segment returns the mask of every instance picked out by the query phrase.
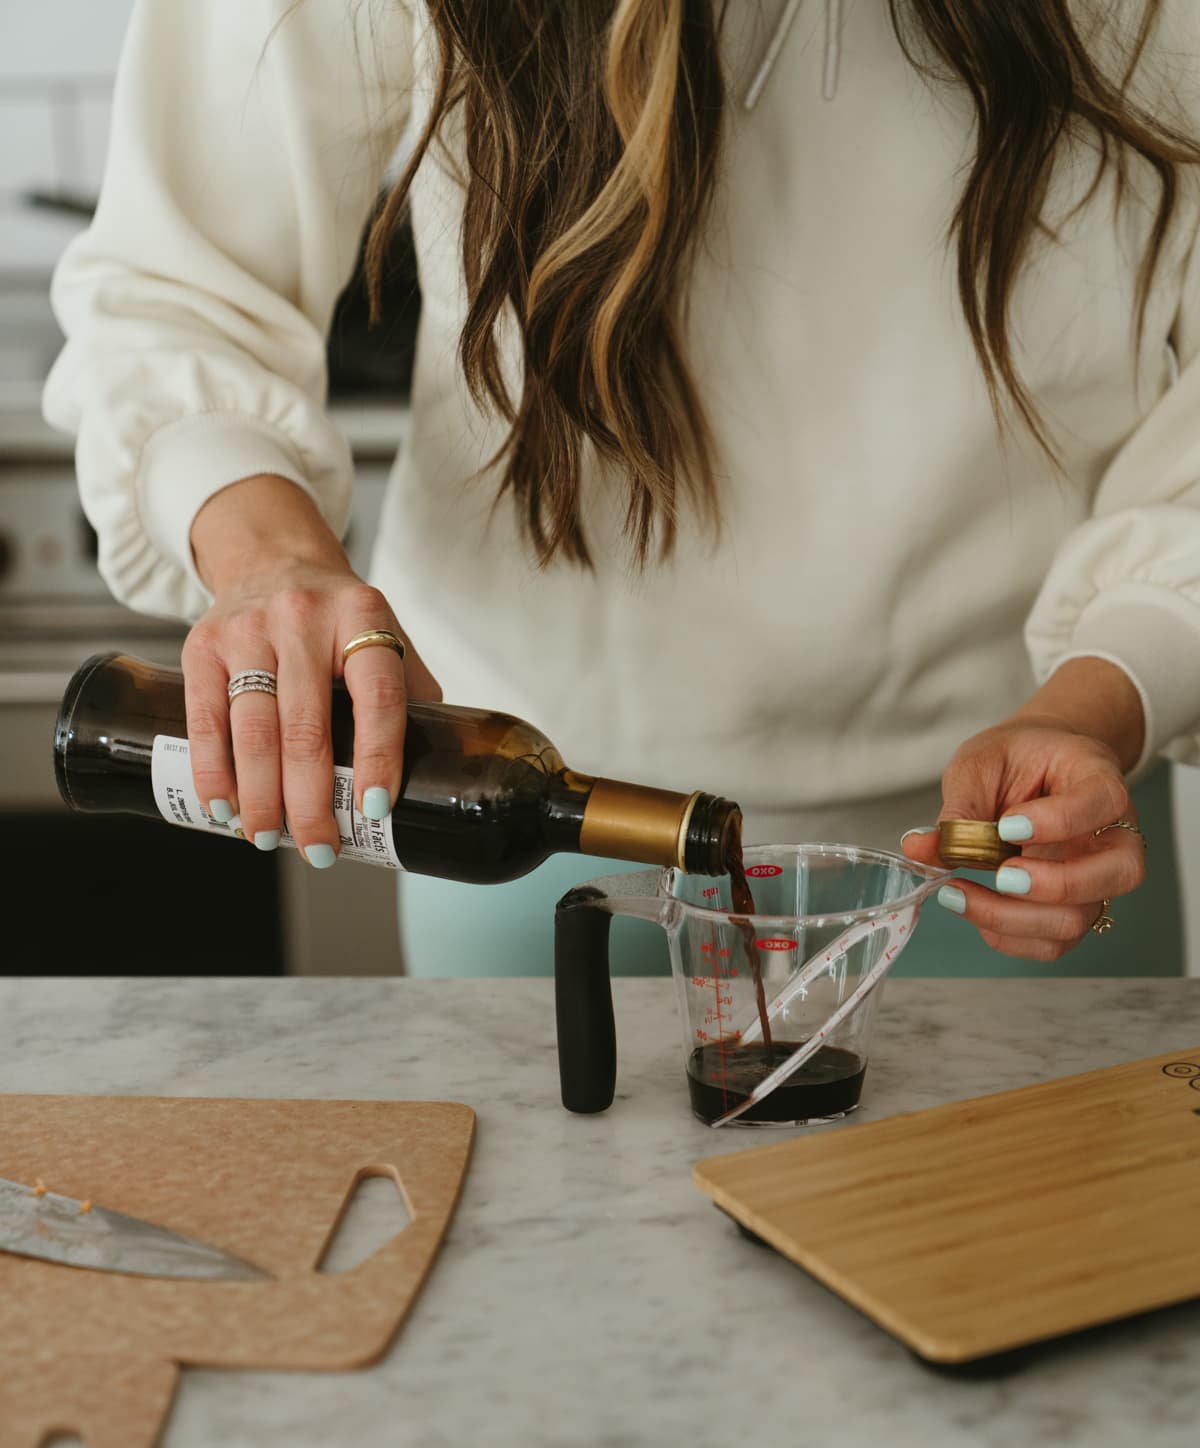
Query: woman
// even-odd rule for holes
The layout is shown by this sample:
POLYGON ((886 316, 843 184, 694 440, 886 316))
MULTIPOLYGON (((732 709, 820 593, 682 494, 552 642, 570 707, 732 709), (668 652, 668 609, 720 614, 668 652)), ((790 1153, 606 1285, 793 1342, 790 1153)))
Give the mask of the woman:
MULTIPOLYGON (((344 666, 356 713, 355 786, 368 814, 382 813, 397 795, 406 698, 486 704, 536 721, 580 770, 739 799, 750 839, 841 838, 933 859, 937 817, 1003 818, 1006 837, 1028 843, 1017 867, 945 888, 913 969, 1061 969, 1178 971, 1178 911, 1161 758, 1200 763, 1200 267, 1196 252, 1200 23, 1187 0, 1091 6, 1066 0, 864 0, 857 5, 656 0, 370 3, 343 0, 140 0, 118 76, 109 164, 96 221, 60 263, 53 294, 68 343, 47 385, 46 416, 79 433, 78 474, 110 587, 135 608, 196 619, 183 653, 196 787, 215 813, 237 810, 259 849, 275 846, 284 809, 311 866, 335 860, 327 699, 346 642, 372 628, 403 631, 408 653, 363 647, 344 666), (324 412, 324 331, 397 142, 408 123, 420 138, 410 167, 374 226, 372 256, 411 201, 423 301, 410 434, 384 509, 370 588, 351 573, 338 541, 352 475, 346 447, 324 412), (278 689, 226 701, 228 680, 247 669, 277 673, 278 689), (1154 805, 1150 882, 1127 901, 1145 873, 1137 809, 1154 805), (1110 908, 1127 932, 1125 950, 1093 935, 1110 908), (1152 948, 1129 954, 1134 931, 1158 930, 1152 948)), ((603 866, 574 858, 492 892, 408 879, 403 910, 413 971, 542 968, 557 893, 603 866), (531 937, 480 930, 509 900, 531 937)))

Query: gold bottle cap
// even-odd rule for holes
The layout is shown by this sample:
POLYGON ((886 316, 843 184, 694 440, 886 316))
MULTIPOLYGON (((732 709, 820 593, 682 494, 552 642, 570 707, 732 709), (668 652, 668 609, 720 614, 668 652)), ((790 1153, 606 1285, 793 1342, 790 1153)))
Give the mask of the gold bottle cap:
POLYGON ((945 820, 939 826, 939 857, 944 864, 953 867, 987 870, 996 868, 1009 858, 1020 853, 1020 847, 1001 839, 995 822, 966 820, 945 820))

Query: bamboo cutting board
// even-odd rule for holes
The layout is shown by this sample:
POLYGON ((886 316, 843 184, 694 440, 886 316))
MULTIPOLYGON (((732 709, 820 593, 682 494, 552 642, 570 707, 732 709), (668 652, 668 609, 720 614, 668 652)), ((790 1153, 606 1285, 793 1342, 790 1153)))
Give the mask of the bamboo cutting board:
POLYGON ((0 1096, 0 1177, 48 1187, 207 1241, 268 1270, 276 1280, 264 1283, 157 1280, 68 1267, 0 1253, 0 1448, 37 1448, 52 1431, 77 1433, 91 1448, 151 1448, 161 1434, 181 1366, 331 1370, 363 1367, 380 1357, 408 1311, 432 1263, 458 1199, 474 1132, 474 1112, 456 1103, 0 1096), (316 1270, 360 1177, 390 1175, 400 1186, 411 1217, 408 1225, 356 1268, 340 1276, 316 1270))
POLYGON ((1200 1295, 1200 1051, 1183 1052, 700 1161, 694 1181, 719 1207, 931 1362, 963 1363, 1200 1295))

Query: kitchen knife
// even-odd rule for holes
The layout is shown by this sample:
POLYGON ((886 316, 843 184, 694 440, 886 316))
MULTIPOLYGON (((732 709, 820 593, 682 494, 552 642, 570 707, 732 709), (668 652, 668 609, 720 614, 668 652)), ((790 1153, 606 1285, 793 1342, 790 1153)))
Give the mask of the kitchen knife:
POLYGON ((88 1208, 79 1200, 0 1178, 0 1250, 70 1266, 135 1275, 185 1279, 244 1281, 270 1281, 272 1275, 216 1247, 142 1220, 95 1205, 88 1208))

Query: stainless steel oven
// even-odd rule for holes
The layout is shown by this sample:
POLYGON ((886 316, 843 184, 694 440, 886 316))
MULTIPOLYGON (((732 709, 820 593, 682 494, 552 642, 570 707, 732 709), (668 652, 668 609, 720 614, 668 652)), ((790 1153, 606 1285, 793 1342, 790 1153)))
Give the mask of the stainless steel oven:
MULTIPOLYGON (((61 804, 54 781, 50 743, 58 704, 70 673, 92 652, 116 648, 177 665, 184 626, 133 613, 113 601, 96 568, 95 538, 83 515, 75 486, 71 440, 53 432, 40 419, 40 392, 46 369, 61 343, 47 300, 45 284, 20 278, 0 287, 0 862, 6 918, 1 970, 7 974, 160 974, 391 973, 400 969, 394 883, 388 872, 344 865, 319 878, 289 851, 267 856, 146 820, 76 817, 61 804)), ((357 454, 358 484, 347 548, 364 569, 388 470, 407 415, 402 407, 345 401, 341 410, 357 454)))

